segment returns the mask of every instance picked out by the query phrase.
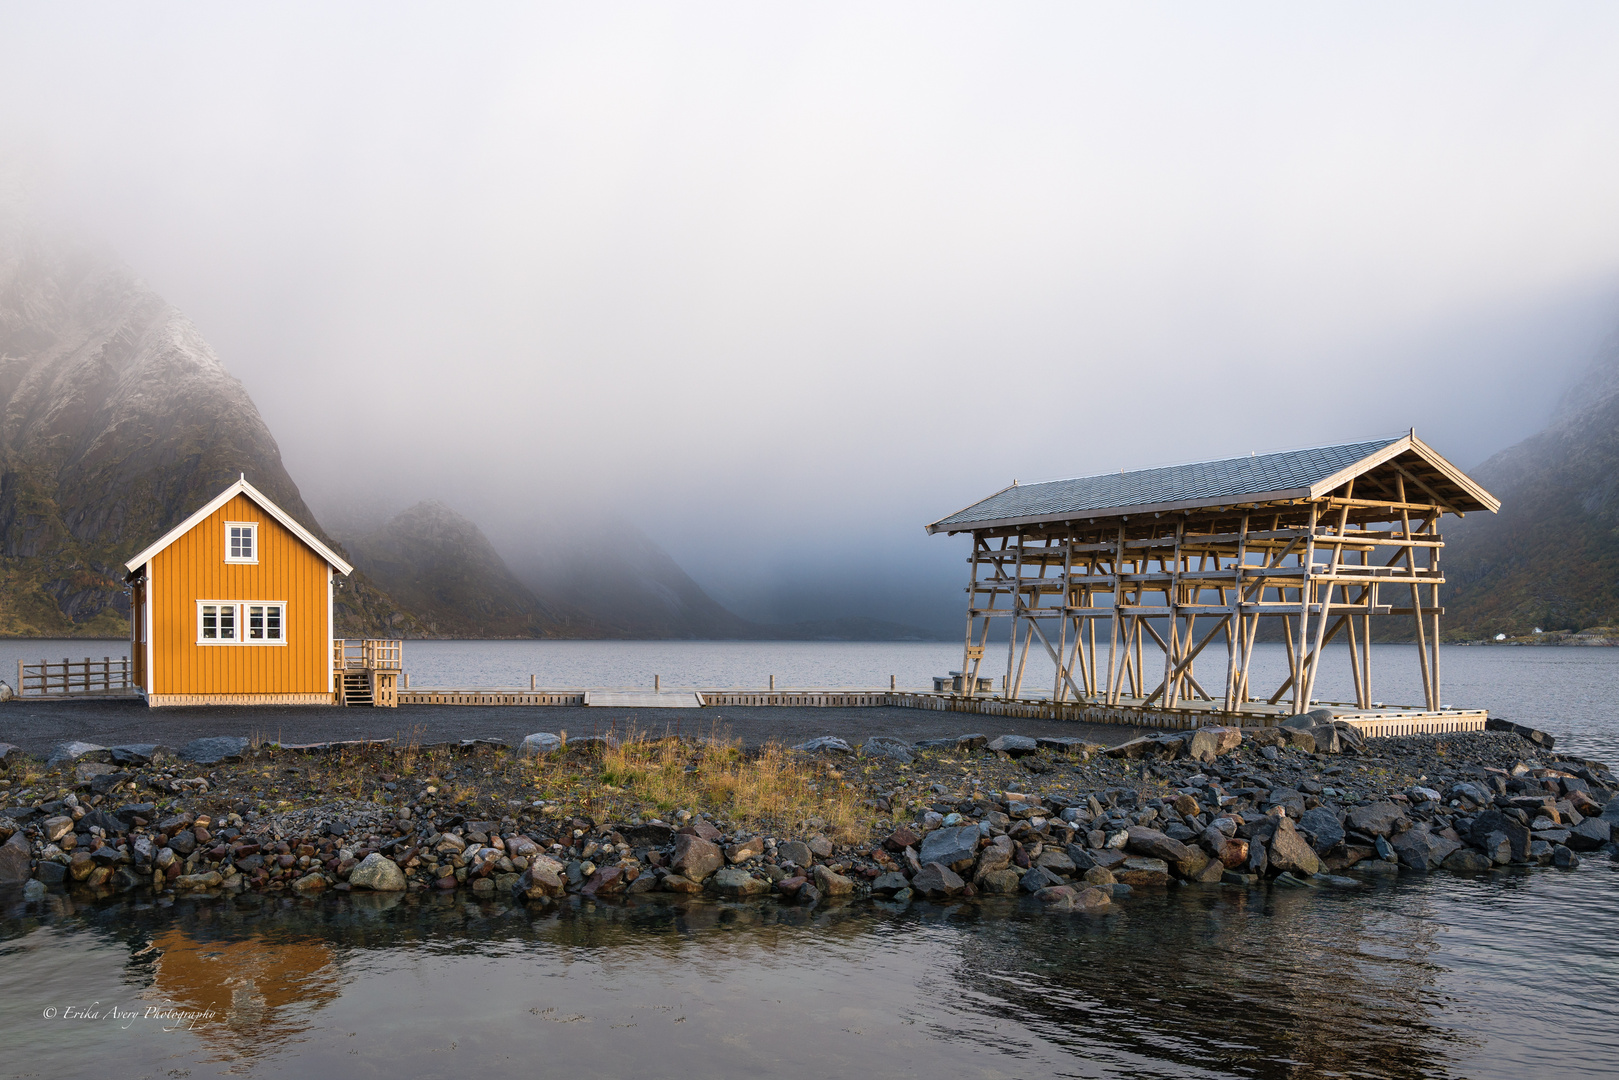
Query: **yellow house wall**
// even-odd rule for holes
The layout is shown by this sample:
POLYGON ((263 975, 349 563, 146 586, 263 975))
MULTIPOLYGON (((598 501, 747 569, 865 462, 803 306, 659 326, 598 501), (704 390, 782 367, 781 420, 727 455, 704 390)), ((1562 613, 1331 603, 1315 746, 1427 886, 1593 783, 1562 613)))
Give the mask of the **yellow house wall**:
POLYGON ((147 586, 152 607, 151 671, 147 691, 154 695, 243 694, 324 694, 330 692, 330 652, 328 572, 326 561, 244 495, 238 495, 151 560, 147 586), (198 645, 197 602, 203 600, 285 602, 285 645, 198 645), (258 523, 258 563, 226 563, 226 522, 258 523))

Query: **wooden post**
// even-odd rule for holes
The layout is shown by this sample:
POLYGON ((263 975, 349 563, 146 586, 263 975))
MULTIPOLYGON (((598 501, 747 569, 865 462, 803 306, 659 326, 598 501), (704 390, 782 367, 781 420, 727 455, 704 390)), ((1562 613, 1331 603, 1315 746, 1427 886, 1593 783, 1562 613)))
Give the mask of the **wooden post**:
MULTIPOLYGON (((537 673, 531 673, 530 680, 530 688, 531 692, 537 690, 537 673)), ((406 686, 408 687, 408 676, 407 678, 406 686)))
POLYGON ((661 690, 661 676, 655 673, 654 678, 654 691, 657 692, 661 690))

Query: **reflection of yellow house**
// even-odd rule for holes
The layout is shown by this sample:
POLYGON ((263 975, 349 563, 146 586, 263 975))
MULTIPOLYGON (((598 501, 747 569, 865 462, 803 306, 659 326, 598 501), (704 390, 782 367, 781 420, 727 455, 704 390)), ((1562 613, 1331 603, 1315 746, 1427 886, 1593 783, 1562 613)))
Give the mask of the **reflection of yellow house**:
POLYGON ((258 937, 232 942, 197 941, 180 929, 170 928, 155 936, 151 945, 161 953, 154 966, 154 981, 141 997, 151 1004, 186 1010, 214 1010, 217 1020, 196 1025, 195 1034, 220 1049, 243 1053, 275 1048, 286 1036, 297 1034, 309 1026, 308 1010, 336 999, 340 993, 340 975, 331 947, 317 940, 269 941, 258 937))
POLYGON ((334 700, 332 575, 352 573, 352 566, 242 478, 126 564, 133 589, 131 626, 134 683, 150 705, 233 704, 331 704, 334 700))

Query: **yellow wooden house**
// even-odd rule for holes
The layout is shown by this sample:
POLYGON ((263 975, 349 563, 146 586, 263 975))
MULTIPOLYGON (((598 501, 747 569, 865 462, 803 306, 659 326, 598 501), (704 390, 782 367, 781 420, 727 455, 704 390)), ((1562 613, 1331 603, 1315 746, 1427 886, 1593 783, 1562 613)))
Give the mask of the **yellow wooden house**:
POLYGON ((151 706, 226 704, 333 704, 341 701, 343 642, 334 642, 333 599, 334 575, 350 575, 353 567, 243 478, 126 563, 132 588, 131 635, 133 682, 151 706))

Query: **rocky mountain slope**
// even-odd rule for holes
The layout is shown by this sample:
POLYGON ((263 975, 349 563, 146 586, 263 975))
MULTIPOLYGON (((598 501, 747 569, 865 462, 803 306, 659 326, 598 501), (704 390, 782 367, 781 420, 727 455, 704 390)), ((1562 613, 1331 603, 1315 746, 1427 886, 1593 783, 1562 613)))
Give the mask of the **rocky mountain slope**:
POLYGON ((1619 337, 1616 333, 1600 351, 1578 384, 1564 398, 1546 430, 1500 453, 1470 472, 1503 502, 1499 515, 1471 515, 1461 522, 1447 523, 1444 563, 1447 569, 1446 637, 1471 638, 1531 634, 1534 629, 1571 630, 1619 624, 1619 337))
MULTIPOLYGON (((31 636, 122 636, 127 633, 128 600, 121 563, 243 475, 319 535, 321 531, 281 462, 277 444, 240 382, 230 375, 193 325, 116 260, 81 247, 43 241, 14 226, 0 224, 0 591, 0 634, 31 636)), ((338 620, 347 633, 368 633, 392 622, 415 623, 365 580, 356 580, 342 595, 338 620)))

